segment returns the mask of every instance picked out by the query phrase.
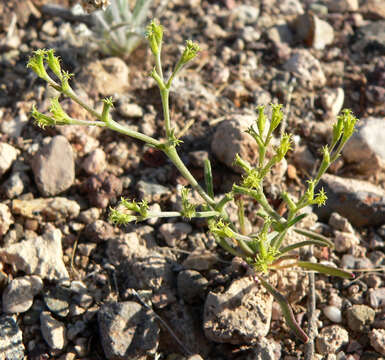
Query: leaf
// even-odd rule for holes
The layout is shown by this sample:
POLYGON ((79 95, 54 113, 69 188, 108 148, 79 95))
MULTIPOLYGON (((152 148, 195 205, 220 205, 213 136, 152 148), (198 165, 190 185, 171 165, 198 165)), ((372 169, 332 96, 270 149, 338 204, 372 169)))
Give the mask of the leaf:
POLYGON ((285 297, 280 293, 271 285, 261 277, 258 277, 262 284, 274 298, 280 306, 282 310, 283 315, 287 323, 287 324, 297 337, 301 339, 305 343, 309 341, 309 338, 299 325, 296 320, 291 307, 289 303, 285 297))
POLYGON ((330 243, 319 240, 318 240, 312 239, 314 240, 306 240, 301 242, 295 243, 291 245, 284 247, 279 250, 281 254, 283 254, 298 248, 305 246, 311 245, 315 245, 323 247, 332 247, 330 243))
POLYGON ((318 240, 328 244, 329 247, 334 248, 334 244, 326 237, 313 231, 309 230, 294 228, 294 231, 302 235, 314 240, 318 240))
POLYGON ((333 276, 336 276, 348 279, 352 279, 354 278, 354 274, 345 270, 340 269, 329 266, 316 263, 302 261, 298 261, 297 265, 305 269, 317 271, 317 272, 333 276))
POLYGON ((305 214, 302 214, 296 217, 289 222, 288 221, 285 225, 286 228, 288 228, 294 225, 300 221, 308 215, 309 214, 303 213, 305 214))
POLYGON ((204 175, 206 187, 208 195, 212 198, 214 198, 213 184, 213 180, 211 168, 211 164, 209 159, 205 159, 204 162, 204 175))

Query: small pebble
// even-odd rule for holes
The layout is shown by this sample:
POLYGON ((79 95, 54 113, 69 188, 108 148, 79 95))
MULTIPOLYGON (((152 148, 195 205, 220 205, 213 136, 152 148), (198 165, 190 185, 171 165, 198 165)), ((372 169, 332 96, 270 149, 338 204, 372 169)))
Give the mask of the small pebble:
POLYGON ((331 321, 335 323, 339 323, 342 321, 342 317, 341 310, 334 306, 326 306, 323 310, 325 316, 331 321))

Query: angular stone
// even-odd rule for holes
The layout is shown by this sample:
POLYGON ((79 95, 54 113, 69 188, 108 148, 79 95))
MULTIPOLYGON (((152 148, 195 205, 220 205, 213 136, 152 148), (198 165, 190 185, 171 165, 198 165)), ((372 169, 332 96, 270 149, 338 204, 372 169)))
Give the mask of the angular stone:
POLYGON ((315 208, 315 211, 321 220, 326 220, 332 212, 336 212, 348 219, 351 224, 356 227, 365 226, 374 226, 383 224, 385 216, 385 191, 380 187, 366 181, 357 180, 348 178, 343 178, 335 175, 325 174, 320 181, 318 189, 323 187, 328 197, 326 205, 319 208, 315 208))
POLYGON ((12 201, 12 213, 40 221, 54 221, 77 217, 79 215, 80 207, 77 202, 63 197, 56 197, 52 198, 40 198, 29 200, 22 200, 16 199, 12 201))
POLYGON ((211 292, 207 296, 204 308, 204 330, 206 337, 215 342, 237 344, 254 344, 258 343, 260 337, 266 336, 269 330, 270 326, 272 306, 273 300, 271 295, 265 292, 261 285, 257 285, 252 279, 245 277, 234 281, 226 291, 222 294, 218 294, 211 292))
POLYGON ((66 329, 65 325, 61 322, 52 317, 50 313, 45 311, 40 314, 41 333, 44 339, 48 345, 51 349, 63 349, 67 341, 66 336, 66 329))
POLYGON ((354 331, 365 332, 369 329, 374 320, 375 316, 375 311, 371 307, 364 305, 354 305, 346 311, 346 316, 349 328, 354 331))
POLYGON ((300 50, 295 50, 290 58, 284 65, 284 69, 291 72, 301 81, 306 88, 311 89, 315 88, 322 87, 326 84, 326 78, 321 66, 318 60, 314 57, 311 54, 308 50, 302 49, 298 49, 300 50))
POLYGON ((40 192, 44 196, 54 196, 68 189, 73 184, 75 177, 75 163, 73 151, 71 146, 67 139, 63 136, 60 135, 53 137, 49 144, 43 146, 35 155, 32 161, 32 170, 34 174, 35 182, 40 192))
POLYGON ((316 16, 313 13, 309 12, 297 18, 295 23, 296 25, 296 29, 297 39, 305 42, 309 46, 321 50, 332 43, 334 39, 334 31, 331 25, 325 21, 320 19, 316 16))
POLYGON ((139 304, 135 302, 128 301, 126 302, 115 302, 104 304, 98 312, 98 318, 99 332, 106 359, 120 360, 133 359, 131 360, 141 359, 145 356, 154 355, 158 346, 159 327, 153 315, 139 304))
POLYGON ((0 249, 0 259, 6 263, 10 264, 16 269, 24 272, 30 275, 34 274, 51 281, 63 281, 69 279, 69 275, 63 261, 62 244, 62 235, 59 229, 55 229, 44 232, 43 236, 38 236, 38 237, 12 244, 0 249))
POLYGON ((383 118, 378 118, 370 117, 365 119, 361 119, 354 134, 343 149, 343 155, 347 162, 355 164, 358 171, 369 175, 377 174, 385 169, 385 143, 382 136, 385 132, 385 124, 383 118))
POLYGON ((82 167, 86 173, 91 174, 97 174, 102 172, 106 169, 107 165, 106 160, 106 155, 104 151, 99 148, 94 150, 83 160, 82 167))
POLYGON ((3 142, 0 142, 0 178, 12 165, 12 163, 16 160, 17 156, 20 151, 8 144, 3 142))
POLYGON ((3 311, 6 313, 18 313, 25 312, 30 309, 33 303, 34 296, 38 294, 43 288, 43 283, 41 279, 37 276, 25 276, 14 279, 10 282, 6 288, 3 293, 2 298, 3 311))
POLYGON ((255 123, 256 116, 244 115, 238 115, 230 120, 225 120, 221 123, 219 125, 216 130, 211 143, 211 148, 217 159, 230 168, 239 173, 243 173, 243 170, 234 164, 235 156, 237 154, 243 159, 252 164, 256 161, 258 154, 258 147, 254 139, 250 135, 245 132, 249 127, 255 123))

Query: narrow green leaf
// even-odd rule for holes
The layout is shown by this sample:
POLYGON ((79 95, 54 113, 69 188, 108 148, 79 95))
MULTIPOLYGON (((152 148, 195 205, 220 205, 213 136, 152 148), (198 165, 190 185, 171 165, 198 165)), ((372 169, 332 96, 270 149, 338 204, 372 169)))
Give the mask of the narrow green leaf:
POLYGON ((291 307, 287 299, 280 293, 271 285, 261 277, 258 277, 262 284, 274 298, 280 306, 282 310, 283 315, 290 329, 294 332, 296 336, 306 343, 309 339, 305 332, 301 328, 297 322, 294 315, 291 307))
POLYGON ((334 248, 334 244, 326 237, 313 231, 309 230, 294 228, 294 231, 313 240, 316 240, 321 241, 329 245, 326 245, 331 248, 334 248))
POLYGON ((211 164, 209 159, 205 159, 204 162, 204 175, 206 187, 208 195, 212 198, 214 198, 213 183, 213 179, 212 175, 211 164))
POLYGON ((283 254, 291 251, 298 248, 305 246, 312 245, 316 245, 322 247, 330 247, 330 244, 323 241, 312 239, 311 240, 307 240, 289 245, 289 246, 284 247, 279 250, 281 254, 283 254))
POLYGON ((303 268, 308 270, 312 270, 325 274, 333 276, 336 276, 348 279, 352 279, 354 278, 354 274, 345 270, 344 270, 337 268, 316 263, 302 261, 298 261, 297 265, 303 268))
POLYGON ((305 214, 302 214, 296 217, 289 222, 288 221, 285 225, 287 229, 288 228, 294 225, 306 217, 309 214, 303 213, 305 214))

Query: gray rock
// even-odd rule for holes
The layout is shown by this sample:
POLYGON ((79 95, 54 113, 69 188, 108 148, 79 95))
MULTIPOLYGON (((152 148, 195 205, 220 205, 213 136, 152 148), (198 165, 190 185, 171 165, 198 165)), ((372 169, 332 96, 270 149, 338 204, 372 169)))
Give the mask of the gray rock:
POLYGON ((8 171, 17 157, 19 153, 19 150, 8 144, 3 142, 0 142, 0 177, 2 177, 5 172, 8 171))
POLYGON ((316 339, 316 348, 319 353, 323 355, 326 355, 331 353, 335 353, 340 350, 343 346, 347 344, 349 340, 349 336, 347 331, 343 328, 337 325, 332 325, 323 328, 320 332, 319 335, 316 339))
POLYGON ((304 10, 300 0, 281 0, 279 4, 279 9, 281 14, 288 15, 294 15, 303 14, 304 10))
POLYGON ((2 295, 2 299, 3 311, 6 313, 18 313, 25 312, 30 309, 33 303, 34 296, 38 294, 43 288, 43 283, 41 279, 37 276, 24 276, 12 280, 5 289, 2 295))
POLYGON ((159 231, 168 246, 173 247, 175 247, 177 243, 187 238, 187 235, 192 232, 192 227, 190 224, 182 222, 178 222, 176 223, 166 223, 162 224, 159 228, 159 231))
POLYGON ((90 223, 85 227, 83 235, 87 238, 87 240, 92 242, 99 243, 106 241, 114 237, 114 229, 108 222, 101 220, 97 220, 95 221, 90 223))
POLYGON ((97 174, 102 172, 106 169, 107 165, 106 160, 106 155, 105 153, 102 149, 98 148, 94 150, 83 160, 82 165, 82 167, 85 172, 89 174, 97 174))
POLYGON ((219 125, 216 130, 211 143, 211 148, 217 159, 233 170, 239 173, 243 173, 242 169, 233 164, 237 153, 240 157, 252 164, 255 162, 258 155, 258 147, 254 139, 250 135, 245 132, 256 121, 256 116, 246 115, 236 115, 230 120, 225 120, 221 123, 219 125))
POLYGON ((356 131, 348 142, 343 150, 343 155, 347 162, 356 164, 356 167, 359 172, 371 175, 379 173, 385 169, 385 143, 382 136, 385 132, 385 126, 383 118, 376 118, 370 117, 365 119, 361 119, 357 126, 356 131), (360 152, 356 150, 360 148, 360 152))
POLYGON ((295 50, 290 58, 284 65, 284 69, 291 72, 295 76, 302 82, 305 87, 311 89, 315 88, 322 87, 326 84, 326 78, 321 66, 318 60, 314 57, 311 54, 308 50, 302 49, 298 49, 300 50, 295 50))
POLYGON ((365 181, 339 177, 334 175, 325 174, 322 178, 319 184, 319 188, 323 187, 328 197, 326 205, 322 207, 313 209, 322 221, 327 219, 332 212, 336 212, 348 219, 351 224, 356 227, 365 226, 374 226, 383 224, 385 216, 385 191, 380 187, 365 181))
POLYGON ((357 11, 359 8, 359 1, 357 0, 324 0, 323 2, 327 7, 329 12, 342 12, 340 13, 351 11, 357 11))
POLYGON ((62 244, 62 235, 59 229, 52 229, 47 231, 41 236, 9 245, 3 248, 0 248, 0 259, 6 263, 10 264, 16 269, 24 272, 30 275, 34 274, 51 281, 63 281, 69 279, 69 275, 63 261, 62 244))
POLYGON ((114 237, 107 242, 107 249, 106 253, 110 263, 117 266, 132 259, 134 257, 145 257, 147 254, 147 248, 141 245, 137 233, 131 232, 122 235, 118 237, 114 237))
POLYGON ((231 17, 233 21, 238 21, 240 24, 245 25, 251 25, 255 24, 258 18, 259 14, 259 7, 255 6, 243 5, 241 5, 234 8, 231 13, 231 17))
POLYGON ((330 215, 328 224, 335 230, 342 231, 340 232, 350 233, 354 234, 354 230, 352 226, 347 219, 343 217, 339 214, 335 212, 330 215))
POLYGON ((204 298, 205 292, 208 285, 207 279, 201 275, 198 271, 192 270, 185 270, 178 273, 177 282, 178 293, 181 298, 187 303, 193 303, 200 300, 204 298))
POLYGON ((370 53, 375 53, 377 52, 383 54, 385 53, 385 20, 381 20, 379 21, 374 21, 369 23, 368 25, 362 26, 358 29, 357 38, 358 40, 353 44, 352 49, 354 51, 370 53))
POLYGON ((28 177, 24 172, 18 171, 13 173, 12 174, 7 180, 6 180, 2 186, 2 190, 7 198, 11 199, 21 195, 29 182, 29 178, 28 177))
POLYGON ((375 311, 371 307, 364 305, 354 305, 346 311, 346 316, 349 328, 354 331, 365 332, 370 328, 370 326, 374 321, 375 315, 375 311))
POLYGON ((75 179, 75 164, 73 151, 71 146, 67 139, 63 136, 59 135, 52 138, 51 142, 41 148, 35 155, 32 161, 32 169, 37 187, 43 196, 54 196, 68 189, 73 183, 75 179))
POLYGON ((335 248, 336 251, 341 253, 346 252, 351 249, 352 249, 353 246, 356 246, 360 243, 359 238, 357 238, 354 234, 345 232, 336 231, 334 240, 335 248))
POLYGON ((14 222, 14 220, 12 216, 8 206, 5 204, 0 203, 0 238, 6 234, 11 224, 12 225, 14 222))
POLYGON ((77 202, 63 197, 56 197, 52 198, 40 198, 29 200, 22 200, 16 199, 12 201, 12 213, 16 215, 20 215, 31 219, 35 219, 39 221, 54 221, 74 218, 79 215, 80 207, 77 202))
POLYGON ((369 303, 372 308, 381 308, 385 306, 385 289, 383 286, 382 288, 372 289, 369 290, 369 303))
POLYGON ((137 184, 137 188, 139 192, 141 199, 143 199, 149 201, 159 201, 162 196, 171 194, 171 192, 169 188, 162 185, 144 180, 140 180, 137 184))
POLYGON ((18 325, 15 317, 7 315, 1 315, 0 318, 0 360, 24 360, 24 353, 25 349, 23 343, 22 332, 18 325))
POLYGON ((130 359, 134 360, 139 359, 146 355, 153 355, 156 351, 158 344, 159 328, 153 316, 137 302, 118 302, 108 303, 102 306, 98 313, 98 319, 99 331, 104 352, 107 359, 121 360, 130 359))
POLYGON ((142 258, 135 258, 129 262, 129 270, 127 278, 129 286, 136 289, 150 289, 157 291, 174 288, 175 280, 175 275, 173 269, 173 264, 165 257, 155 252, 153 252, 142 258))
POLYGON ((67 335, 67 339, 71 341, 75 339, 76 339, 79 334, 83 333, 86 328, 86 323, 80 320, 79 320, 74 323, 75 324, 70 324, 68 325, 66 335, 67 335))
POLYGON ((269 338, 262 337, 247 356, 244 358, 247 360, 277 360, 281 359, 281 345, 277 342, 272 339, 267 339, 269 338))
POLYGON ((71 299, 71 290, 65 287, 55 287, 48 290, 44 295, 44 301, 48 309, 52 312, 62 317, 68 316, 71 299))
POLYGON ((376 351, 382 355, 385 355, 385 329, 373 329, 369 334, 370 343, 376 351))
POLYGON ((293 39, 293 34, 288 24, 284 23, 285 24, 279 24, 274 26, 267 30, 267 35, 270 41, 272 41, 275 45, 279 45, 283 43, 289 44, 289 45, 293 44, 294 38, 293 39))
POLYGON ((67 341, 66 336, 66 329, 65 325, 61 322, 52 317, 49 312, 45 311, 40 314, 40 319, 41 329, 42 335, 45 341, 51 349, 63 349, 65 346, 67 341))
POLYGON ((204 330, 206 337, 215 342, 237 344, 257 344, 260 338, 266 336, 269 330, 270 326, 272 306, 273 300, 271 295, 265 292, 261 285, 257 285, 252 279, 245 277, 234 281, 228 289, 222 294, 210 292, 206 299, 204 309, 204 330))

